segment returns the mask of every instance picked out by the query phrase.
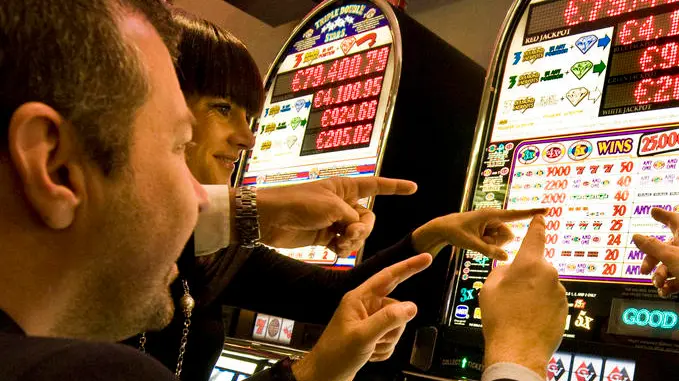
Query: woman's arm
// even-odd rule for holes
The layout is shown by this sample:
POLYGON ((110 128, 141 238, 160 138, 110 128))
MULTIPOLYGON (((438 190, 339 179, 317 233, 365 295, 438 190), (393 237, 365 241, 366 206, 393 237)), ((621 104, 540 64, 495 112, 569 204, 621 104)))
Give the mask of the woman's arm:
POLYGON ((329 269, 291 259, 265 247, 259 247, 254 249, 232 280, 223 291, 220 300, 225 304, 239 307, 311 323, 327 323, 345 293, 353 289, 373 275, 386 267, 415 255, 409 235, 391 247, 381 251, 353 269, 346 271, 329 269))
MULTIPOLYGON (((521 211, 485 209, 466 213, 457 213, 434 219, 389 248, 383 250, 350 271, 331 270, 285 257, 266 247, 258 247, 252 250, 229 247, 210 260, 203 274, 208 293, 201 294, 204 302, 219 299, 222 303, 297 320, 313 323, 326 323, 344 294, 384 268, 414 255, 424 248, 437 251, 447 243, 478 251, 491 257, 503 259, 506 255, 500 247, 513 236, 505 222, 526 218, 544 211, 539 209, 521 211)), ((396 296, 419 303, 430 302, 433 296, 429 288, 439 286, 423 273, 405 283, 396 296)), ((436 271, 436 265, 427 271, 436 271)))

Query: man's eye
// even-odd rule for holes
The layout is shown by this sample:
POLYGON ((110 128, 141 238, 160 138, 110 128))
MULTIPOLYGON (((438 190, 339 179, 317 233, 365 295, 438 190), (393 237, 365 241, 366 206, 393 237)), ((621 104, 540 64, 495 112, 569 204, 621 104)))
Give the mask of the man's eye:
POLYGON ((186 143, 178 145, 176 149, 177 152, 182 154, 186 152, 187 148, 192 147, 196 145, 196 143, 192 141, 186 143))

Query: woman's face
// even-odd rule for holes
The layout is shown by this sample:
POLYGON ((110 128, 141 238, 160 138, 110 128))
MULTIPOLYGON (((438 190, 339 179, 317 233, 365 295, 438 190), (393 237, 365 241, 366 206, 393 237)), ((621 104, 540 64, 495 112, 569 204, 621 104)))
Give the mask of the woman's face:
POLYGON ((201 184, 230 184, 235 165, 242 151, 253 147, 255 140, 249 126, 249 116, 244 108, 234 103, 229 98, 205 97, 189 98, 188 104, 196 119, 196 124, 193 131, 193 145, 187 148, 186 153, 187 164, 192 173, 201 184))

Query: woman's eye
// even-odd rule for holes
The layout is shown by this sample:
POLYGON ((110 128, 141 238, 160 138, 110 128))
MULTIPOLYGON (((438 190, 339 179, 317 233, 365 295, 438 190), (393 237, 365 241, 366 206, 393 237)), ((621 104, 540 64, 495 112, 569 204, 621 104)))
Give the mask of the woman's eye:
POLYGON ((231 105, 227 104, 223 104, 219 105, 216 105, 215 108, 216 108, 218 112, 225 116, 228 116, 232 108, 231 105))

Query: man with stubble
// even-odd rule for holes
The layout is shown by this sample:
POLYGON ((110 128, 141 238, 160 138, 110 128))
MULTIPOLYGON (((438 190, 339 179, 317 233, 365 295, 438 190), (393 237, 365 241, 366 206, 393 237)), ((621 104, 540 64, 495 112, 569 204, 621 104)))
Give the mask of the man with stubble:
POLYGON ((200 207, 207 195, 187 169, 183 150, 191 138, 191 116, 179 87, 168 48, 173 32, 166 9, 157 0, 2 0, 0 10, 0 230, 0 380, 57 379, 172 379, 171 373, 136 351, 106 342, 121 340, 142 330, 160 329, 170 321, 174 310, 168 287, 177 275, 176 261, 195 224, 200 207))

